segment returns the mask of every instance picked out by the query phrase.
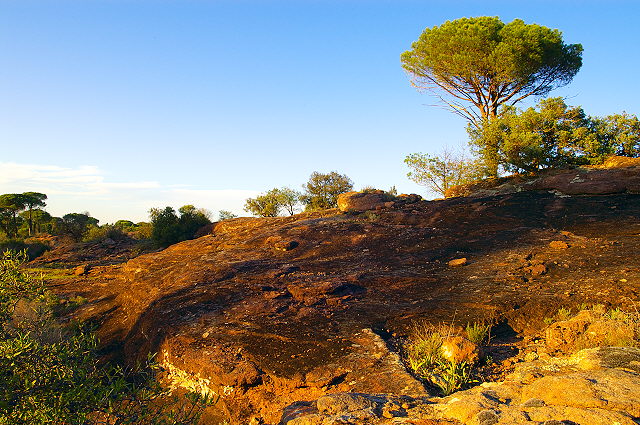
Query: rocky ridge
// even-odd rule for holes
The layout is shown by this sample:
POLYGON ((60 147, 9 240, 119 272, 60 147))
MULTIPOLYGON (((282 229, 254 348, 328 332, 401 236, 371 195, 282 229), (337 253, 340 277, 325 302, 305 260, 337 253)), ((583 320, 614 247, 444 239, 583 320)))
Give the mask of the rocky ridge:
MULTIPOLYGON (((278 423, 294 408, 318 408, 306 404, 332 393, 393 394, 390 400, 423 400, 430 392, 404 369, 399 345, 410 324, 419 319, 436 323, 454 320, 461 323, 489 318, 499 323, 505 334, 534 335, 546 326, 543 322, 560 308, 587 302, 630 307, 640 294, 640 221, 640 197, 626 187, 624 191, 569 194, 531 187, 504 194, 423 201, 417 197, 364 212, 344 213, 334 210, 268 219, 241 218, 217 223, 207 235, 113 266, 91 268, 86 275, 56 289, 66 296, 83 296, 89 301, 78 310, 79 316, 99 322, 104 349, 132 361, 156 351, 173 385, 218 394, 221 398, 206 420, 212 424, 224 419, 236 423, 278 423), (459 267, 449 266, 450 260, 467 258, 459 267)), ((473 421, 477 418, 443 414, 434 418, 441 421, 473 421)), ((615 170, 640 175, 635 166, 615 170)), ((607 181, 612 175, 597 174, 607 181)))

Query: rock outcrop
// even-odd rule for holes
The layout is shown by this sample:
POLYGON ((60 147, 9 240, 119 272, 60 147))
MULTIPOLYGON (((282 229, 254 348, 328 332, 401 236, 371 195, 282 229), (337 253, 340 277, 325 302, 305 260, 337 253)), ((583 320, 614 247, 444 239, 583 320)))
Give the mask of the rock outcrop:
POLYGON ((477 183, 453 187, 447 192, 446 197, 467 196, 492 196, 523 191, 540 190, 552 191, 560 195, 600 195, 622 193, 629 193, 640 194, 640 158, 618 157, 610 157, 602 166, 578 167, 568 170, 544 170, 535 176, 519 175, 501 178, 485 180, 477 183))
POLYGON ((306 410, 294 406, 287 409, 280 423, 284 425, 374 424, 420 424, 523 425, 528 424, 635 425, 640 417, 640 350, 633 348, 604 348, 583 350, 572 356, 523 363, 502 382, 484 383, 472 389, 459 392, 445 398, 413 397, 389 395, 373 395, 353 393, 326 395, 312 402, 305 403, 306 410))
MULTIPOLYGON (((391 394, 389 412, 406 398, 428 397, 427 391, 401 365, 397 344, 417 318, 437 323, 455 320, 463 324, 492 317, 520 334, 536 333, 558 309, 586 302, 625 306, 640 295, 640 197, 628 192, 603 195, 559 195, 546 189, 525 191, 486 197, 458 198, 428 202, 414 199, 377 210, 375 214, 343 213, 333 210, 273 218, 239 218, 218 223, 211 228, 211 233, 109 268, 95 266, 90 275, 55 288, 64 296, 82 296, 88 300, 78 311, 79 316, 97 321, 104 349, 134 362, 156 351, 167 370, 167 379, 175 385, 220 395, 216 414, 236 424, 251 420, 274 424, 282 418, 282 410, 298 402, 308 402, 336 392, 391 394), (449 260, 468 258, 465 267, 448 267, 449 260), (550 247, 552 240, 566 243, 564 250, 550 247)), ((443 421, 453 421, 456 415, 442 413, 443 421)), ((473 414, 505 404, 499 401, 473 414)))

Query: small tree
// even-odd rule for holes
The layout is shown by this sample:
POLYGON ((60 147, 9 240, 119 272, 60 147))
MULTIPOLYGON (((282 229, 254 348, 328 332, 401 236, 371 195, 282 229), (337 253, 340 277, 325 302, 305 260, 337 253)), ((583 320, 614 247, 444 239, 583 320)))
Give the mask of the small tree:
POLYGON ((61 221, 59 224, 59 233, 70 236, 77 242, 82 240, 90 226, 97 226, 99 221, 91 216, 87 211, 83 213, 70 213, 63 216, 61 221))
POLYGON ((590 128, 590 122, 581 107, 568 107, 562 98, 542 99, 537 106, 521 111, 511 107, 504 110, 499 118, 487 123, 479 130, 469 129, 471 141, 485 161, 502 166, 506 171, 525 172, 534 172, 542 169, 587 163, 590 151, 597 150, 597 136, 590 128), (490 145, 492 149, 485 149, 490 145))
POLYGON ((9 238, 15 238, 18 234, 18 229, 22 219, 19 215, 20 212, 25 210, 27 199, 23 194, 4 194, 0 196, 0 225, 9 238))
POLYGON ((633 157, 640 157, 640 121, 637 116, 622 112, 624 113, 610 115, 603 118, 591 118, 591 126, 592 130, 595 134, 595 139, 590 140, 590 144, 584 147, 591 163, 602 163, 607 156, 614 155, 633 157))
POLYGON ((445 148, 440 155, 436 155, 432 156, 428 154, 416 153, 410 155, 406 157, 405 162, 411 170, 407 175, 412 180, 418 184, 423 185, 427 187, 434 192, 444 196, 448 189, 453 186, 465 184, 478 179, 482 176, 478 162, 468 159, 462 154, 458 154, 450 149, 445 148))
POLYGON ((26 218, 28 225, 28 234, 31 235, 34 233, 33 209, 37 207, 45 207, 46 205, 45 200, 47 199, 47 195, 42 193, 34 192, 26 192, 22 194, 27 214, 26 218))
POLYGON ((256 216, 263 217, 278 217, 283 209, 291 215, 295 214, 295 210, 300 198, 300 193, 287 187, 282 188, 276 188, 272 189, 267 192, 256 197, 247 199, 245 203, 244 210, 256 216))
POLYGON ((287 187, 282 187, 284 188, 278 189, 279 193, 280 204, 285 211, 290 215, 294 215, 297 207, 300 201, 301 193, 297 191, 287 187))
POLYGON ((336 208, 338 195, 353 190, 353 183, 350 178, 345 175, 333 171, 325 174, 317 172, 313 172, 310 177, 308 182, 303 186, 304 192, 300 198, 301 202, 306 205, 305 209, 310 210, 336 208))
POLYGON ((229 220, 230 219, 237 218, 238 216, 230 211, 228 210, 219 210, 219 221, 229 220))
POLYGON ((161 246, 168 246, 175 243, 193 238, 198 229, 210 223, 208 211, 196 208, 192 205, 186 205, 178 209, 179 216, 172 207, 168 206, 163 209, 153 208, 150 211, 151 223, 152 229, 151 234, 151 238, 161 246))

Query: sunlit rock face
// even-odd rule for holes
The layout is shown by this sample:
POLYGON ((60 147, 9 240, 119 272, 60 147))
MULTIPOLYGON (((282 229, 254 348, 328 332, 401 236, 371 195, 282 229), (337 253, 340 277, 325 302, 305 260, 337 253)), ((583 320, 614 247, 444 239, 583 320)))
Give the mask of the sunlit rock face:
POLYGON ((217 223, 206 235, 110 268, 96 268, 60 290, 81 293, 89 301, 78 310, 81 316, 98 320, 104 347, 132 362, 155 352, 173 385, 221 396, 215 408, 235 424, 252 420, 276 424, 290 405, 335 393, 371 393, 420 398, 429 392, 403 368, 400 346, 408 327, 416 320, 465 323, 494 317, 525 336, 539 331, 560 307, 594 301, 622 306, 640 293, 640 224, 640 197, 632 193, 561 195, 545 186, 544 190, 523 190, 503 195, 394 203, 377 208, 374 214, 330 210, 276 218, 239 218, 217 223), (463 267, 449 267, 448 261, 466 257, 463 267), (551 241, 565 242, 566 249, 552 248, 551 241))

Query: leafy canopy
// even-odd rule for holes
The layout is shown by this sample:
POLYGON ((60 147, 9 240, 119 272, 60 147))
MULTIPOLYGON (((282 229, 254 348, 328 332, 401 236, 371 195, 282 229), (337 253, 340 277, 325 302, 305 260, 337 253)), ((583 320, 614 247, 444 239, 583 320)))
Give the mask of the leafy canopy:
POLYGON ((506 107, 498 118, 484 124, 480 129, 470 128, 469 132, 472 144, 488 168, 496 169, 500 167, 508 172, 535 172, 543 169, 585 164, 600 164, 610 155, 640 157, 640 121, 636 116, 624 113, 611 115, 601 118, 587 116, 582 108, 569 106, 560 98, 548 98, 540 101, 537 106, 520 111, 514 107, 506 107))
POLYGON ((476 127, 497 116, 500 106, 506 104, 512 105, 531 95, 544 96, 553 89, 568 84, 581 67, 583 47, 579 44, 564 44, 561 31, 534 24, 526 24, 519 18, 505 25, 498 17, 475 17, 448 21, 441 25, 425 29, 417 41, 412 44, 412 49, 401 54, 401 64, 410 76, 415 87, 430 91, 455 112, 467 119, 476 127))
POLYGON ((303 187, 305 192, 301 197, 301 202, 306 205, 306 210, 337 208, 337 196, 353 189, 353 181, 347 176, 333 171, 327 174, 316 172, 312 173, 307 183, 303 187))
POLYGON ((214 400, 204 396, 192 395, 184 406, 179 405, 154 379, 154 369, 133 371, 102 361, 98 356, 98 342, 94 334, 82 325, 69 326, 56 318, 57 299, 48 290, 42 280, 35 277, 22 266, 26 259, 26 255, 8 251, 0 254, 0 424, 25 425, 55 425, 59 424, 78 425, 120 424, 153 425, 189 425, 198 423, 204 407, 214 400))
POLYGON ((157 208, 151 208, 150 213, 152 230, 151 237, 158 245, 165 247, 175 243, 193 238, 198 230, 207 224, 211 224, 209 211, 197 208, 192 205, 186 205, 179 208, 179 216, 172 207, 168 206, 163 209, 157 208))
POLYGON ((294 190, 287 187, 277 188, 272 189, 267 192, 256 197, 247 199, 245 203, 244 210, 256 216, 263 217, 277 217, 284 209, 290 216, 294 214, 300 198, 301 194, 294 190))
POLYGON ((444 149, 440 155, 432 155, 421 153, 416 153, 408 155, 404 161, 411 170, 406 176, 418 184, 426 186, 435 193, 445 196, 448 189, 453 186, 469 183, 482 177, 478 162, 468 159, 462 153, 457 153, 450 149, 444 149))

